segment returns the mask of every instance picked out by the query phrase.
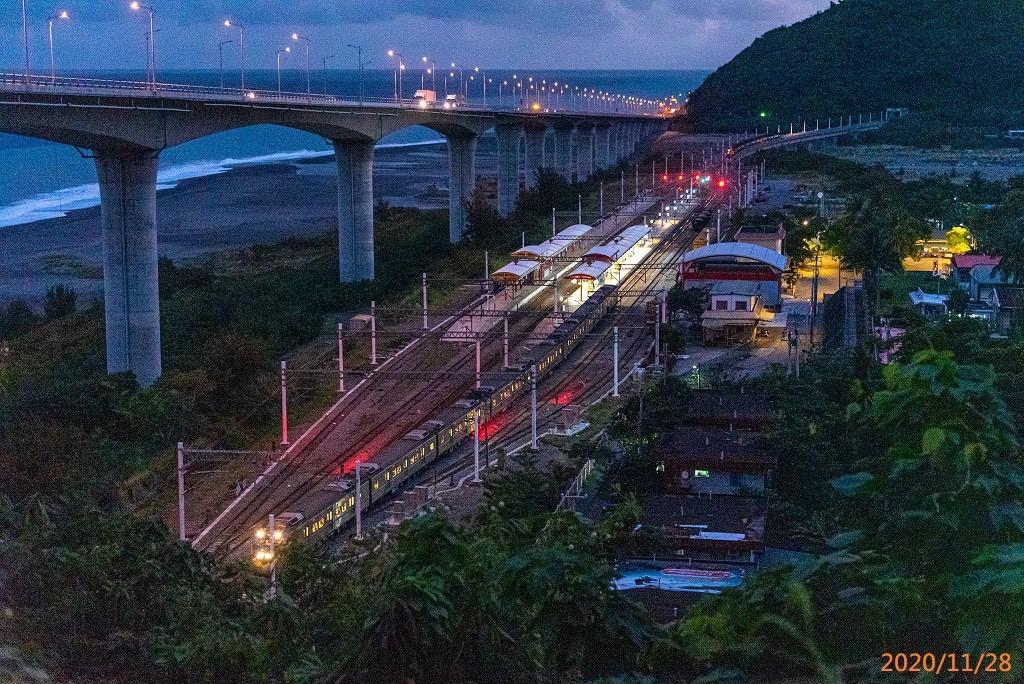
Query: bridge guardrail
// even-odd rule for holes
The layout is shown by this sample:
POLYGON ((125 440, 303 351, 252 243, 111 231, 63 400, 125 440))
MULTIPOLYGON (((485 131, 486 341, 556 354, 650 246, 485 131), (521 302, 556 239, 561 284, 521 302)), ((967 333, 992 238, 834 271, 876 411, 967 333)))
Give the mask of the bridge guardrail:
MULTIPOLYGON (((247 103, 274 103, 303 105, 316 104, 344 107, 392 107, 411 110, 427 109, 448 111, 442 100, 425 107, 418 100, 374 97, 346 98, 320 93, 305 93, 259 89, 225 88, 209 86, 167 83, 155 83, 139 81, 59 76, 54 77, 39 75, 26 79, 26 74, 0 73, 0 92, 32 94, 77 95, 150 98, 173 97, 202 101, 236 100, 247 103)), ((543 110, 539 113, 633 117, 650 116, 650 113, 578 109, 543 110)), ((485 106, 480 103, 463 103, 451 109, 478 112, 516 113, 530 113, 535 110, 523 107, 485 106)))

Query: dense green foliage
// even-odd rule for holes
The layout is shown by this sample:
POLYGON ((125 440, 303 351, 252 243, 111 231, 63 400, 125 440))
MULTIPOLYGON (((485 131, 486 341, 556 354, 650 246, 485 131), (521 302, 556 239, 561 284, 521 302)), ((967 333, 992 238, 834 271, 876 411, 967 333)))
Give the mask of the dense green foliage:
MULTIPOLYGON (((520 230, 536 241, 549 233, 551 201, 561 211, 575 210, 579 193, 588 208, 596 203, 594 183, 571 186, 542 178, 540 190, 527 196, 511 221, 482 210, 475 215, 477 234, 457 247, 449 244, 446 212, 377 207, 377 280, 373 283, 339 285, 335 236, 253 247, 206 267, 160 262, 164 374, 152 388, 140 389, 132 376, 105 374, 102 307, 76 311, 74 293, 60 288, 48 293, 43 317, 19 300, 0 310, 0 667, 0 679, 42 676, 36 662, 61 682, 321 682, 349 672, 379 681, 403 681, 406 674, 443 681, 466 676, 490 681, 512 666, 515 679, 561 671, 602 671, 607 653, 622 652, 626 663, 651 637, 650 625, 632 607, 609 596, 607 569, 593 560, 598 537, 571 525, 560 526, 579 546, 553 539, 535 548, 537 535, 525 532, 515 545, 506 534, 510 527, 479 521, 495 535, 477 540, 439 519, 420 522, 369 562, 350 570, 297 550, 282 565, 283 598, 265 602, 265 580, 237 567, 219 565, 173 540, 161 521, 160 499, 148 495, 166 485, 174 442, 261 447, 273 439, 277 412, 275 360, 314 346, 330 319, 365 307, 369 301, 395 302, 417 291, 423 269, 437 275, 437 292, 480 274, 486 246, 493 260, 519 246, 520 230), (418 606, 446 609, 419 628, 418 606), (418 660, 408 660, 407 637, 417 637, 418 660), (593 627, 586 635, 573 630, 587 618, 593 627), (156 502, 153 510, 132 511, 132 504, 156 502), (502 580, 497 594, 488 594, 491 577, 502 580), (518 603, 496 599, 524 590, 518 603), (493 626, 490 632, 477 632, 480 619, 493 626), (436 556, 442 541, 453 557, 436 556), (568 593, 559 583, 572 576, 568 593), (438 661, 442 647, 451 661, 438 661)), ((564 476, 532 486, 494 490, 501 508, 553 511, 564 476), (533 497, 515 506, 515 497, 528 493, 533 497)), ((351 340, 345 351, 359 353, 359 340, 351 340)), ((515 522, 516 530, 530 530, 533 523, 515 522)))
POLYGON ((1024 5, 1000 0, 841 0, 824 11, 794 25, 771 30, 714 73, 691 95, 687 120, 700 131, 731 131, 782 126, 788 129, 789 122, 873 112, 876 117, 887 107, 906 107, 923 115, 904 136, 928 142, 928 130, 939 129, 931 138, 946 141, 945 128, 951 124, 1005 130, 1019 125, 1024 89, 1014 75, 1024 56, 1024 5))

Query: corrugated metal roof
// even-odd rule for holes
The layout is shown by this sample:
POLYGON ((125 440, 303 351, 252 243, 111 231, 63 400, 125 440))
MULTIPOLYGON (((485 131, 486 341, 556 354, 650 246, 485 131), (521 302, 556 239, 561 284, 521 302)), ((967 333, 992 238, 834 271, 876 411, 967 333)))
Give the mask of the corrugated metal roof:
POLYGON ((540 267, 538 262, 530 260, 521 260, 509 264, 494 272, 491 277, 497 280, 508 281, 516 281, 521 280, 540 267))
POLYGON ((765 247, 756 244, 732 242, 722 242, 699 248, 686 253, 683 259, 685 263, 691 263, 699 260, 728 257, 754 260, 765 264, 779 271, 784 271, 788 263, 788 257, 765 247))
POLYGON ((611 262, 597 261, 593 263, 581 265, 572 271, 568 276, 569 280, 587 281, 596 280, 604 274, 611 266, 611 262))
POLYGON ((576 224, 559 232, 550 239, 537 245, 529 245, 522 248, 513 253, 514 255, 540 260, 556 256, 563 252, 567 247, 590 231, 593 227, 583 224, 576 224))
POLYGON ((642 225, 638 225, 626 229, 620 233, 609 243, 591 248, 582 256, 586 260, 603 260, 612 263, 618 260, 623 255, 639 243, 649 232, 649 227, 642 225))

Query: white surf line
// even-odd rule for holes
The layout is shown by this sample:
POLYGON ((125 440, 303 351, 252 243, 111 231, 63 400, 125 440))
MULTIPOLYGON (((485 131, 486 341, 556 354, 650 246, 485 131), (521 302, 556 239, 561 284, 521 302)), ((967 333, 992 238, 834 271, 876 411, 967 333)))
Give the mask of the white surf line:
MULTIPOLYGON (((319 418, 308 428, 243 491, 204 529, 191 542, 193 549, 229 513, 244 499, 283 461, 291 455, 296 446, 302 445, 305 438, 337 410, 352 394, 373 377, 373 375, 421 341, 422 338, 416 338, 381 364, 348 390, 319 418)), ((432 333, 452 321, 456 316, 452 315, 429 329, 432 333)), ((483 297, 480 297, 469 306, 475 308, 483 297)))

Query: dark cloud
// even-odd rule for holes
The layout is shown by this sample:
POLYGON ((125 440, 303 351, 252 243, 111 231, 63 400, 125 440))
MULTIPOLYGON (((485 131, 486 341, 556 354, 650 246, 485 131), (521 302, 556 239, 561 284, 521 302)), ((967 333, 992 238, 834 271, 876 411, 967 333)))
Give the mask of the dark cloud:
MULTIPOLYGON (((322 49, 343 50, 346 43, 359 42, 378 55, 391 46, 407 53, 429 54, 455 61, 513 67, 524 66, 562 68, 711 68, 727 60, 763 32, 781 24, 794 22, 828 6, 829 0, 269 0, 151 0, 156 7, 161 63, 172 67, 211 66, 210 45, 226 35, 221 23, 227 17, 245 22, 253 66, 269 66, 276 45, 297 29, 308 33, 322 49)), ((27 0, 35 52, 42 54, 46 15, 64 1, 74 20, 61 29, 62 53, 67 64, 90 68, 123 66, 125 59, 137 60, 145 24, 144 15, 128 10, 129 0, 27 0)), ((8 65, 20 62, 21 0, 0 0, 0 61, 8 65)), ((376 57, 379 67, 387 60, 376 57)))

